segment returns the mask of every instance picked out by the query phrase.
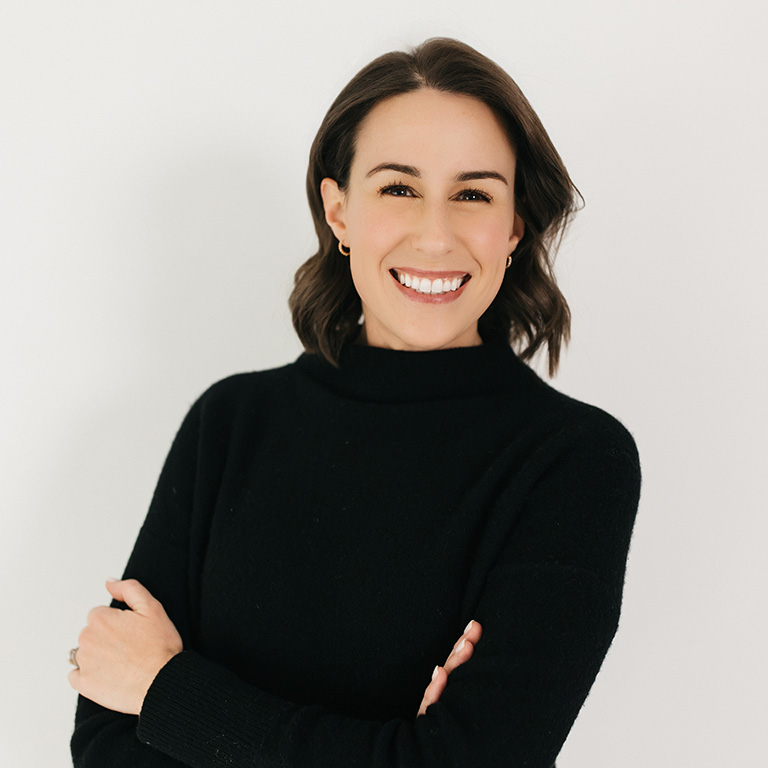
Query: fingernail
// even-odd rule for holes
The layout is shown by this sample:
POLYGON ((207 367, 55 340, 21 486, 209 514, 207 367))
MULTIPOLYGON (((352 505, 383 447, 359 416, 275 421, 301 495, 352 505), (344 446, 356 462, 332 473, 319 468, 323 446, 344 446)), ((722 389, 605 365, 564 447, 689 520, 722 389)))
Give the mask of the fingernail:
POLYGON ((432 678, 433 682, 436 678, 438 674, 439 666, 435 666, 434 670, 433 671, 431 680, 432 678))
POLYGON ((454 652, 456 653, 460 652, 463 648, 465 644, 465 640, 463 637, 460 642, 457 645, 454 652))
POLYGON ((116 582, 121 581, 118 579, 113 577, 109 577, 108 579, 107 577, 107 582, 115 583, 116 582))
POLYGON ((464 631, 465 634, 469 632, 471 629, 474 623, 473 619, 472 621, 471 619, 464 631))

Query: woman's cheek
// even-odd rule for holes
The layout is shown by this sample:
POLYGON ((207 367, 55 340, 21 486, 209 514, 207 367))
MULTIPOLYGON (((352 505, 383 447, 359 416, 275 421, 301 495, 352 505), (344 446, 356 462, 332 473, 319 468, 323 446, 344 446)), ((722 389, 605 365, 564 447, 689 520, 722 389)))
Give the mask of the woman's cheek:
POLYGON ((469 229, 465 232, 464 240, 469 246, 476 260, 485 262, 489 260, 506 259, 509 233, 495 222, 491 221, 469 229))
POLYGON ((380 211, 374 211, 364 218, 360 232, 365 243, 366 251, 376 253, 382 257, 392 250, 404 234, 405 230, 403 217, 396 215, 392 212, 380 211))

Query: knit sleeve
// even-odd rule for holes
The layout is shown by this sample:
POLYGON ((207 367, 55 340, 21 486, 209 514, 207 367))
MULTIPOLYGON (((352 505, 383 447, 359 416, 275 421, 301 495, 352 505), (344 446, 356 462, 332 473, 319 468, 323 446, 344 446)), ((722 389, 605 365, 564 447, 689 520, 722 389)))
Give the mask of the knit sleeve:
MULTIPOLYGON (((429 708, 425 716, 381 722, 350 717, 316 705, 303 705, 280 699, 246 683, 230 671, 189 649, 176 656, 161 670, 149 690, 138 723, 119 725, 120 715, 101 728, 105 744, 113 741, 110 729, 125 728, 125 741, 142 759, 82 761, 82 765, 154 767, 179 763, 197 768, 218 766, 304 768, 337 768, 341 765, 376 768, 483 765, 549 768, 560 749, 588 693, 617 628, 626 558, 639 495, 639 466, 633 439, 614 421, 602 421, 564 436, 533 485, 487 577, 474 614, 485 630, 471 660, 452 673, 440 701, 429 708)), ((503 492, 496 503, 502 507, 506 502, 503 492)))
MULTIPOLYGON (((190 618, 188 581, 190 520, 196 481, 198 434, 200 418, 200 401, 192 408, 180 427, 164 465, 147 515, 124 573, 124 578, 138 578, 160 601, 179 632, 186 648, 190 639, 190 618)), ((106 709, 84 697, 79 695, 74 730, 70 745, 75 768, 157 768, 182 765, 178 761, 143 744, 136 737, 137 717, 106 709)), ((111 606, 125 608, 124 604, 113 601, 111 606)))

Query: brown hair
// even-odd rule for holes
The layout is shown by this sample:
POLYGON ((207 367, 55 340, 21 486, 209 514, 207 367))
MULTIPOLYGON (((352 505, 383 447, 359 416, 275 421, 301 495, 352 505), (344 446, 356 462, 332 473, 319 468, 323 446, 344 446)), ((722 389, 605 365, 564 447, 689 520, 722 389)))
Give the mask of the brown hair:
POLYGON ((515 197, 517 211, 525 223, 525 232, 514 253, 497 296, 479 320, 478 330, 484 341, 501 338, 511 343, 523 360, 528 360, 546 343, 550 376, 556 372, 562 345, 570 336, 570 312, 553 274, 553 259, 580 196, 542 124, 517 84, 497 64, 464 43, 448 38, 432 38, 408 52, 390 52, 379 57, 362 69, 338 95, 325 117, 312 144, 306 182, 308 198, 319 242, 319 250, 298 269, 289 302, 296 331, 308 351, 321 354, 336 365, 343 345, 357 337, 362 306, 351 277, 348 261, 338 252, 338 242, 326 221, 319 185, 325 176, 334 179, 342 190, 347 186, 359 125, 376 104, 392 96, 424 88, 469 95, 487 104, 500 119, 516 152, 515 197))

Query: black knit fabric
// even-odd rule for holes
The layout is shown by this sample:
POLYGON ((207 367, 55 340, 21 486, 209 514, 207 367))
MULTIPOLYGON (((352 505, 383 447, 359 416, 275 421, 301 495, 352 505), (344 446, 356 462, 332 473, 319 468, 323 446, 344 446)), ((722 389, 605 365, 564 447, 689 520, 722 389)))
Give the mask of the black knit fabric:
POLYGON ((546 385, 502 343, 421 353, 352 346, 345 349, 338 369, 312 354, 278 370, 233 376, 211 387, 191 409, 174 442, 124 576, 139 579, 162 602, 183 637, 185 650, 159 671, 138 718, 111 712, 80 698, 72 744, 75 765, 90 768, 176 766, 280 766, 284 768, 432 766, 548 768, 553 763, 589 691, 617 627, 627 553, 639 496, 639 462, 632 437, 613 417, 563 395, 546 385), (453 672, 440 701, 415 717, 434 665, 442 663, 470 619, 480 620, 484 632, 471 660, 453 672))

